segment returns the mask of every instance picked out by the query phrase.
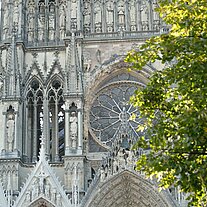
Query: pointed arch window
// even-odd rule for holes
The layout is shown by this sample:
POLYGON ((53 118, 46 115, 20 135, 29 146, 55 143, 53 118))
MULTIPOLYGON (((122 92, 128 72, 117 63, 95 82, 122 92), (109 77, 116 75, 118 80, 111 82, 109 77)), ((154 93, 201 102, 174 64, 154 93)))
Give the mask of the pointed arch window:
POLYGON ((24 124, 26 125, 26 129, 23 144, 24 154, 27 159, 25 160, 31 162, 35 162, 38 158, 40 143, 43 136, 46 143, 46 151, 50 161, 60 161, 64 155, 65 143, 65 132, 64 128, 65 124, 65 105, 63 95, 63 85, 61 81, 55 78, 52 82, 50 82, 46 90, 37 79, 33 79, 30 83, 27 88, 26 94, 25 107, 25 119, 24 124))
POLYGON ((28 87, 26 98, 26 123, 27 127, 25 143, 25 147, 29 147, 30 150, 27 149, 27 154, 30 161, 36 161, 40 145, 40 139, 42 135, 43 125, 43 89, 41 85, 38 81, 39 80, 32 80, 28 87))
POLYGON ((65 122, 64 115, 64 111, 65 107, 63 95, 63 87, 62 83, 58 80, 53 80, 49 87, 48 92, 48 100, 49 120, 49 140, 50 144, 49 148, 50 158, 53 161, 59 161, 64 154, 64 138, 65 134, 64 129, 65 122))

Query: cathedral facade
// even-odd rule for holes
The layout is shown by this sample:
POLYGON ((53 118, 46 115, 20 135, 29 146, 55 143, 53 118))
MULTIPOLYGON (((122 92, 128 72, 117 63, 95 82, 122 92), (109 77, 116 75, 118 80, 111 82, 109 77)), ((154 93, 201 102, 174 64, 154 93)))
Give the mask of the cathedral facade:
POLYGON ((167 32, 167 27, 160 19, 156 12, 157 0, 3 0, 1 4, 0 49, 0 206, 5 207, 138 207, 177 207, 184 206, 184 196, 176 189, 171 189, 159 192, 156 181, 148 180, 142 172, 135 171, 136 160, 144 152, 140 149, 132 152, 131 147, 141 135, 135 128, 143 121, 139 116, 139 111, 129 103, 129 98, 137 88, 143 88, 147 84, 149 76, 156 70, 162 69, 162 65, 156 64, 146 65, 141 72, 127 70, 130 66, 123 61, 128 50, 135 49, 149 37, 167 32), (129 119, 134 112, 138 115, 135 120, 129 119))

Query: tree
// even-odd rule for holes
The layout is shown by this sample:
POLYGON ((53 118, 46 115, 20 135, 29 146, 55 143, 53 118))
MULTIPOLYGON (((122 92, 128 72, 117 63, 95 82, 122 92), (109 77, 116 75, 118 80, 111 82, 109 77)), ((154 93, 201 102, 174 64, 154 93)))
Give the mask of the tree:
POLYGON ((137 162, 137 169, 144 171, 147 176, 154 176, 158 178, 160 186, 166 188, 173 186, 180 186, 181 191, 189 194, 189 206, 207 206, 207 0, 160 0, 157 10, 164 22, 171 27, 169 33, 151 38, 135 50, 130 51, 126 57, 125 61, 131 64, 133 68, 140 70, 148 63, 158 61, 164 64, 166 68, 161 71, 156 71, 150 78, 149 84, 142 90, 137 90, 131 98, 132 104, 139 108, 141 115, 145 120, 143 125, 138 126, 138 130, 144 133, 143 137, 139 139, 135 147, 140 147, 144 149, 150 149, 150 152, 143 155, 137 162))

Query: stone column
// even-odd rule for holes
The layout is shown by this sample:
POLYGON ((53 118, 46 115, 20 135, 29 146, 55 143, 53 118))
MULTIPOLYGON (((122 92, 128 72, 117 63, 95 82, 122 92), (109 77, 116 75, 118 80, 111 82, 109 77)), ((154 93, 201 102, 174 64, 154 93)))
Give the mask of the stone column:
POLYGON ((27 157, 28 157, 28 148, 29 150, 28 141, 28 119, 29 121, 28 112, 28 107, 26 103, 26 106, 24 108, 24 115, 25 113, 24 119, 25 129, 24 136, 25 134, 24 139, 24 146, 23 151, 24 149, 23 154, 24 155, 27 157))
POLYGON ((48 154, 49 156, 50 142, 48 134, 49 121, 48 114, 49 116, 48 107, 48 101, 46 97, 46 94, 43 100, 43 139, 45 140, 46 146, 46 154, 48 154))
POLYGON ((34 163, 37 159, 37 102, 38 101, 34 100, 34 104, 33 107, 34 105, 33 118, 33 156, 32 160, 34 163))
POLYGON ((83 131, 83 120, 82 113, 82 109, 78 109, 78 150, 82 150, 82 145, 83 131))
POLYGON ((55 103, 55 119, 54 117, 55 123, 55 161, 59 161, 59 133, 58 118, 58 101, 56 98, 55 103))
POLYGON ((17 150, 18 148, 17 138, 18 136, 18 112, 16 112, 14 113, 15 119, 14 117, 15 122, 14 127, 14 143, 13 150, 17 150))
POLYGON ((65 155, 68 155, 69 154, 70 142, 69 143, 70 137, 70 131, 69 129, 70 115, 68 108, 66 111, 65 109, 65 155))
POLYGON ((56 140, 55 139, 56 135, 55 132, 56 134, 55 129, 55 108, 53 107, 51 107, 52 115, 51 120, 52 118, 52 130, 51 128, 52 132, 51 134, 52 146, 51 145, 52 150, 51 148, 52 160, 56 159, 55 158, 55 154, 56 152, 55 148, 56 140))

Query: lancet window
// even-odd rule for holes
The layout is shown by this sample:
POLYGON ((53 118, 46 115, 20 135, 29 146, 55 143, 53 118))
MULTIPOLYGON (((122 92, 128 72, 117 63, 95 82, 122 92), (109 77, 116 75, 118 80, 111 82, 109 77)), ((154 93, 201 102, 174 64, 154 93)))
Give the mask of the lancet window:
POLYGON ((65 108, 63 96, 63 86, 60 80, 54 79, 49 85, 47 89, 48 90, 44 89, 38 80, 34 79, 29 85, 27 89, 25 107, 25 120, 26 130, 23 143, 24 153, 27 159, 27 161, 32 162, 36 161, 38 158, 41 140, 43 137, 46 144, 46 150, 48 157, 51 161, 60 161, 62 156, 64 155, 64 151, 65 145, 64 140, 65 134, 64 130, 65 120, 65 114, 64 112, 65 108))
POLYGON ((31 161, 36 161, 40 145, 40 141, 42 136, 43 128, 43 89, 39 82, 37 80, 33 80, 28 87, 26 98, 26 112, 25 110, 26 116, 26 120, 25 124, 26 124, 25 144, 25 148, 27 156, 30 162, 31 161))
POLYGON ((65 108, 63 96, 63 86, 60 81, 56 80, 54 80, 51 84, 48 91, 48 101, 49 121, 49 147, 50 159, 54 161, 59 161, 60 157, 64 154, 64 124, 65 126, 64 117, 64 110, 65 108))

